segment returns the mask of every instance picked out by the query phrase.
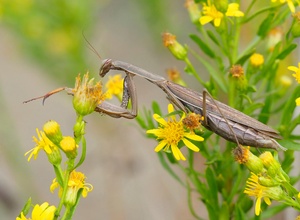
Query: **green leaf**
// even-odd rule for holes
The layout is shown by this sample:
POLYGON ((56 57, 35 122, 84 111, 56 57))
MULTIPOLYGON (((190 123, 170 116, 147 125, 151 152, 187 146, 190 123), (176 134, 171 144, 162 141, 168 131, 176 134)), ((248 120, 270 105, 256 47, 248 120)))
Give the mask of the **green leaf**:
POLYGON ((217 39, 212 31, 208 30, 207 33, 210 39, 218 46, 220 46, 219 40, 217 39))
POLYGON ((209 73, 210 75, 213 79, 219 86, 222 90, 223 92, 227 93, 228 89, 227 88, 227 83, 226 83, 224 78, 225 74, 223 76, 221 73, 214 69, 214 67, 209 63, 201 57, 199 56, 195 57, 203 64, 209 73))
POLYGON ((159 115, 162 115, 161 110, 159 104, 155 101, 153 101, 152 104, 152 108, 153 112, 159 115))
POLYGON ((201 49, 205 54, 212 58, 215 58, 215 54, 211 48, 210 48, 208 44, 207 44, 200 38, 196 35, 195 34, 191 34, 190 37, 201 49))
POLYGON ((281 52, 277 57, 277 59, 278 59, 282 60, 286 58, 286 56, 288 56, 297 46, 297 44, 292 44, 290 45, 281 52))
POLYGON ((297 143, 292 140, 282 139, 284 140, 278 140, 277 142, 289 150, 300 151, 300 143, 297 143))
POLYGON ((229 205, 225 202, 223 202, 222 206, 220 211, 219 220, 226 220, 230 219, 230 210, 229 205))
POLYGON ((248 219, 245 212, 243 210, 238 203, 236 205, 235 203, 234 215, 234 219, 242 220, 246 220, 248 219))
MULTIPOLYGON (((284 104, 284 108, 282 114, 281 123, 279 123, 285 127, 289 127, 288 126, 292 120, 293 115, 295 107, 296 107, 295 99, 300 96, 300 86, 297 86, 286 103, 284 104)), ((283 132, 284 134, 284 131, 283 132)))
POLYGON ((262 219, 270 219, 277 214, 281 212, 288 207, 288 206, 284 204, 280 204, 275 206, 269 207, 268 208, 268 209, 263 211, 261 214, 262 219))
POLYGON ((182 185, 185 186, 185 185, 177 174, 174 172, 166 161, 164 157, 164 154, 162 152, 158 152, 157 154, 160 161, 160 162, 165 170, 176 180, 182 185))
POLYGON ((257 35, 262 36, 260 37, 265 37, 269 32, 272 27, 273 19, 275 15, 275 13, 270 13, 265 20, 264 19, 259 27, 257 35))
MULTIPOLYGON (((211 168, 208 167, 205 174, 208 187, 209 187, 209 195, 210 195, 209 199, 211 204, 216 204, 216 207, 218 207, 218 189, 217 185, 216 178, 211 168)), ((218 210, 217 208, 216 211, 218 210)))
POLYGON ((192 192, 193 192, 191 188, 189 183, 187 181, 186 185, 187 185, 188 201, 188 206, 191 213, 196 219, 200 220, 201 218, 198 216, 193 207, 192 196, 192 192))
POLYGON ((247 60, 248 62, 249 58, 256 50, 257 49, 253 48, 249 51, 248 52, 248 53, 239 58, 238 59, 235 63, 236 64, 238 64, 243 65, 247 60))
MULTIPOLYGON (((31 196, 26 202, 21 212, 24 212, 22 213, 26 216, 28 214, 30 209, 33 204, 32 205, 32 201, 31 196)), ((21 218, 21 215, 17 216, 21 218)))

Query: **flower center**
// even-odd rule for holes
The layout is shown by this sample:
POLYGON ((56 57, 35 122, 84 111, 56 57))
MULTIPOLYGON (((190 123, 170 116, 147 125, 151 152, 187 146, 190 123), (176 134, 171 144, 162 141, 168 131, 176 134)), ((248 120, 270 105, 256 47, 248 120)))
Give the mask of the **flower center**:
POLYGON ((168 121, 166 126, 164 127, 162 131, 162 135, 166 141, 170 144, 177 144, 182 138, 183 140, 184 134, 184 130, 182 122, 170 121, 168 121))

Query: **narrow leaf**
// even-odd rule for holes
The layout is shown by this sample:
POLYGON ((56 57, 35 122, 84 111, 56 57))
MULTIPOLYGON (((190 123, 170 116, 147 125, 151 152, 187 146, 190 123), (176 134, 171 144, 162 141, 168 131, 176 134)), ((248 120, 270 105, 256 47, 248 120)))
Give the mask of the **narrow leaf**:
POLYGON ((210 48, 208 44, 207 44, 200 38, 196 35, 195 34, 191 34, 190 37, 201 49, 205 54, 212 58, 215 58, 215 54, 211 48, 210 48))

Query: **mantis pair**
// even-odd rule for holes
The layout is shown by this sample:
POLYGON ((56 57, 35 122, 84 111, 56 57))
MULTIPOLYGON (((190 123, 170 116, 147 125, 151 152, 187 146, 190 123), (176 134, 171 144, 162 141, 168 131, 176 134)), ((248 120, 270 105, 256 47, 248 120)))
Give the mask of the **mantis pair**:
MULTIPOLYGON (((287 150, 274 139, 281 139, 281 137, 277 131, 251 117, 223 103, 213 99, 208 92, 204 90, 202 94, 167 80, 161 76, 149 72, 143 69, 128 63, 120 61, 114 61, 109 58, 103 61, 99 74, 102 78, 111 70, 120 70, 125 72, 123 95, 121 106, 117 106, 106 101, 101 102, 94 111, 106 114, 112 117, 118 118, 122 117, 132 119, 137 116, 137 94, 133 80, 133 76, 139 76, 146 79, 160 88, 166 93, 168 99, 179 109, 185 112, 192 112, 204 116, 203 126, 208 129, 227 140, 235 143, 239 146, 242 145, 260 148, 266 148, 278 150, 287 150), (127 108, 129 100, 131 100, 132 106, 130 110, 127 108)), ((41 98, 45 99, 51 95, 60 91, 65 90, 70 94, 72 94, 72 89, 63 87, 53 91, 43 96, 26 101, 26 102, 41 98)))

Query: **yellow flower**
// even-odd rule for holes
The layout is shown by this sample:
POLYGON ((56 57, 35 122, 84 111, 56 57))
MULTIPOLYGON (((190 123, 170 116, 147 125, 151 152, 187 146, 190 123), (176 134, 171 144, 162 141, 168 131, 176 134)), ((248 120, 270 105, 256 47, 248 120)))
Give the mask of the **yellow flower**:
POLYGON ((106 97, 107 99, 111 99, 113 96, 114 95, 118 97, 118 98, 122 98, 121 97, 123 90, 123 77, 122 79, 121 74, 118 74, 113 76, 109 76, 109 78, 106 84, 105 83, 106 90, 107 88, 106 97))
POLYGON ((300 97, 298 97, 295 101, 297 106, 300 106, 300 97))
MULTIPOLYGON (((93 186, 91 184, 85 183, 86 176, 83 173, 75 171, 71 171, 68 183, 68 187, 65 200, 64 203, 67 205, 72 206, 76 204, 77 195, 79 190, 83 188, 81 196, 82 195, 85 198, 89 192, 93 190, 93 186)), ((50 190, 53 194, 53 192, 59 185, 55 178, 52 183, 50 187, 50 190)), ((59 193, 60 198, 62 193, 62 189, 60 186, 59 193)))
POLYGON ((228 6, 227 12, 224 14, 229 17, 231 16, 232 17, 240 17, 244 16, 244 13, 243 12, 239 10, 239 4, 237 3, 230 3, 228 6))
POLYGON ((43 131, 39 131, 37 128, 36 130, 38 136, 38 140, 36 137, 33 137, 33 139, 36 144, 36 146, 32 149, 25 153, 25 156, 29 154, 30 152, 29 158, 28 156, 28 160, 29 162, 33 155, 35 160, 36 159, 40 150, 44 150, 45 151, 47 155, 49 155, 53 153, 53 151, 56 151, 57 146, 52 142, 48 138, 43 131))
MULTIPOLYGON (((56 209, 56 207, 54 206, 49 206, 49 203, 45 202, 41 205, 36 204, 32 212, 32 220, 53 220, 56 209)), ((22 212, 21 214, 21 218, 19 217, 16 218, 16 220, 30 220, 30 218, 27 219, 22 212)))
POLYGON ((258 215, 261 213, 261 199, 263 198, 265 202, 267 205, 271 205, 271 201, 270 198, 273 199, 278 200, 282 199, 283 193, 282 189, 278 186, 274 187, 267 187, 263 186, 259 183, 259 179, 258 176, 253 173, 251 173, 251 175, 247 181, 247 185, 245 191, 244 189, 244 193, 249 194, 247 195, 256 197, 255 210, 255 214, 258 215))
MULTIPOLYGON (((205 16, 200 17, 199 22, 200 20, 201 25, 203 25, 213 21, 215 27, 219 27, 221 23, 221 21, 223 17, 224 16, 222 12, 218 11, 214 4, 210 4, 212 3, 208 0, 207 2, 207 6, 204 2, 203 9, 203 15, 205 16)), ((244 13, 243 12, 239 10, 239 4, 237 3, 232 3, 228 4, 227 10, 225 14, 228 17, 240 17, 244 16, 244 13)))
MULTIPOLYGON (((200 149, 187 139, 198 141, 203 141, 204 139, 197 135, 185 131, 184 126, 182 121, 185 116, 185 113, 178 122, 174 115, 169 116, 167 121, 160 116, 154 113, 153 117, 161 126, 157 129, 151 129, 146 132, 149 134, 154 134, 160 142, 155 148, 155 152, 159 152, 162 149, 167 152, 172 152, 174 156, 177 160, 186 160, 181 152, 178 147, 179 142, 182 141, 190 149, 196 152, 200 149)), ((174 113, 174 108, 172 104, 168 104, 168 111, 170 115, 173 111, 174 113)))
POLYGON ((295 77, 296 80, 299 84, 300 82, 300 61, 298 64, 298 67, 293 66, 289 66, 288 69, 289 70, 290 70, 294 72, 296 72, 291 76, 295 77))
POLYGON ((74 138, 69 136, 65 136, 60 142, 61 149, 65 152, 68 158, 74 158, 77 156, 77 152, 78 144, 77 146, 74 138))
POLYGON ((217 27, 219 27, 221 22, 221 20, 223 17, 224 16, 223 13, 222 13, 216 9, 215 5, 211 4, 209 0, 207 2, 207 6, 204 2, 203 9, 203 15, 205 16, 201 16, 199 20, 202 26, 212 21, 214 22, 214 26, 217 27))
POLYGON ((261 54, 255 53, 253 54, 252 54, 250 58, 250 62, 252 66, 257 67, 261 66, 264 62, 264 58, 261 54))
MULTIPOLYGON (((293 1, 294 0, 279 0, 279 1, 281 4, 286 3, 287 3, 289 8, 292 13, 295 13, 295 7, 293 1)), ((271 0, 272 3, 277 2, 277 0, 271 0)))
POLYGON ((78 114, 82 116, 88 115, 94 111, 97 105, 101 103, 105 98, 104 94, 102 92, 102 87, 99 81, 94 86, 94 80, 93 78, 89 80, 89 76, 88 73, 83 76, 82 82, 79 74, 76 79, 75 87, 73 90, 74 94, 73 101, 73 106, 77 113, 78 114))

